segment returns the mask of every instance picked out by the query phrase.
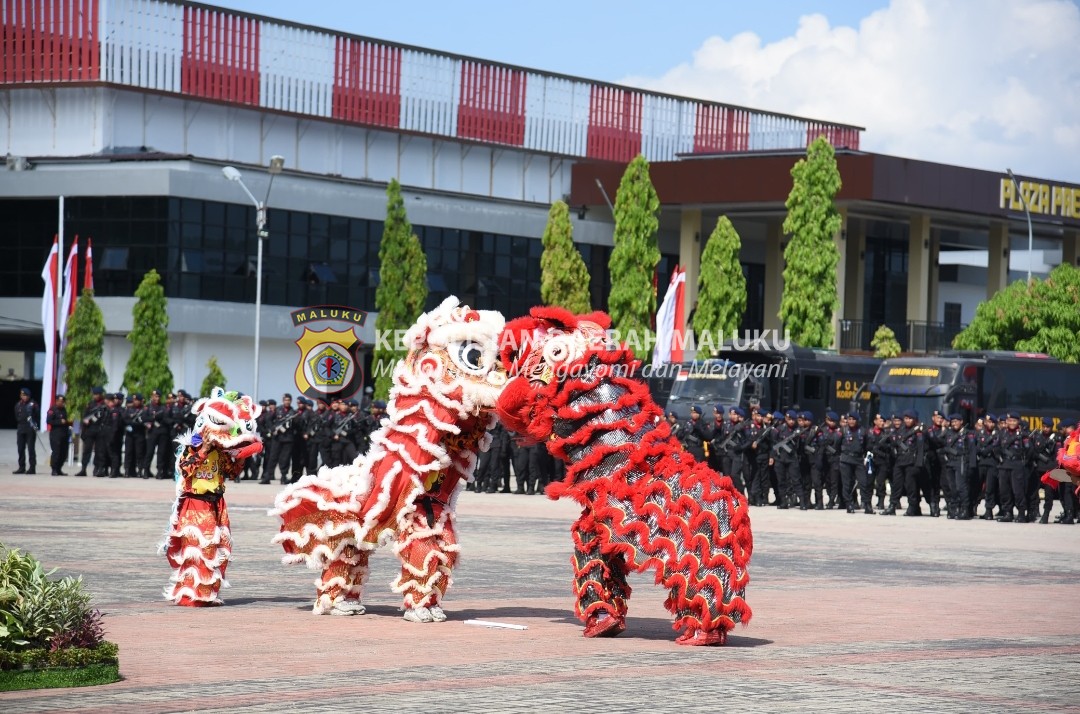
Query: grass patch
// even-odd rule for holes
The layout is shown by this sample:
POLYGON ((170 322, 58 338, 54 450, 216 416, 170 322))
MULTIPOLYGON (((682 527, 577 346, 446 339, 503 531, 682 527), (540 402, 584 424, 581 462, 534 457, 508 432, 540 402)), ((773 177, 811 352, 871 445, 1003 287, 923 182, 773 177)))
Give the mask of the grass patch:
POLYGON ((106 684, 121 680, 118 664, 97 664, 84 667, 36 670, 18 670, 0 671, 0 691, 12 691, 34 689, 78 687, 106 684))

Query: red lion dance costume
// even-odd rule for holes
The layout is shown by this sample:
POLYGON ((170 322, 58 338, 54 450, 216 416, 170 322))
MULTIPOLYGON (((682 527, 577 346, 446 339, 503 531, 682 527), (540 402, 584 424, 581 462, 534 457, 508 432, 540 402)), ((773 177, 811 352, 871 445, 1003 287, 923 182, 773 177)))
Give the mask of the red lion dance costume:
POLYGON ((1060 468, 1064 473, 1056 473, 1052 470, 1043 475, 1040 480, 1043 485, 1057 493, 1059 488, 1069 488, 1069 480, 1077 495, 1080 495, 1080 423, 1069 435, 1057 453, 1057 461, 1060 468))
POLYGON ((579 318, 560 308, 534 308, 529 316, 508 322, 502 342, 502 358, 511 378, 498 402, 498 414, 506 427, 545 444, 551 454, 568 463, 565 480, 547 486, 548 497, 570 496, 584 507, 573 527, 576 615, 585 622, 585 637, 610 637, 623 632, 630 593, 626 572, 654 569, 657 582, 669 590, 665 605, 675 616, 674 629, 683 631, 676 641, 683 645, 722 645, 736 622, 748 623, 752 613, 744 598, 752 541, 747 502, 727 478, 696 462, 675 440, 645 384, 633 375, 640 365, 627 350, 608 341, 605 331, 611 321, 601 312, 579 318))
POLYGON ((228 514, 224 498, 225 481, 240 474, 247 459, 263 450, 254 420, 262 410, 249 397, 215 388, 210 397, 198 400, 191 407, 197 418, 193 429, 177 439, 179 445, 176 464, 177 494, 163 551, 174 570, 170 585, 165 589, 165 597, 182 606, 210 606, 223 604, 218 595, 221 587, 229 587, 224 573, 231 557, 232 543, 228 514))
POLYGON ((498 358, 498 338, 505 322, 498 312, 472 310, 450 297, 434 310, 421 316, 404 338, 409 354, 396 365, 384 424, 371 435, 371 448, 353 463, 306 476, 280 493, 270 514, 281 518, 280 534, 274 539, 286 549, 285 563, 304 562, 321 572, 313 611, 317 614, 353 615, 365 613, 361 600, 370 554, 380 543, 391 542, 403 568, 391 587, 403 596, 404 619, 411 622, 441 622, 447 618, 439 603, 452 582, 451 575, 459 550, 454 529, 456 500, 463 485, 471 480, 478 453, 489 445, 488 428, 495 424, 494 405, 506 379, 498 358))

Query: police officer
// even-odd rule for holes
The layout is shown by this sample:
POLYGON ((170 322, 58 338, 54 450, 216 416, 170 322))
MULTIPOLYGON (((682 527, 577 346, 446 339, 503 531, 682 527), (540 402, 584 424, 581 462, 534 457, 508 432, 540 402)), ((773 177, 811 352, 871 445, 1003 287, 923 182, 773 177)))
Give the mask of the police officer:
POLYGON ((824 510, 824 494, 827 489, 830 496, 829 509, 836 507, 836 489, 827 486, 829 467, 824 458, 824 448, 831 436, 829 432, 813 424, 813 412, 800 412, 797 417, 797 425, 803 433, 801 439, 803 455, 800 464, 802 497, 801 510, 808 510, 811 506, 811 494, 816 497, 813 507, 814 510, 824 510))
POLYGON ((930 511, 932 516, 937 517, 940 513, 940 503, 942 492, 945 496, 947 504, 952 498, 948 492, 950 487, 949 479, 943 477, 944 460, 939 452, 944 446, 944 438, 949 428, 946 418, 938 411, 934 410, 931 420, 931 424, 924 431, 927 487, 927 491, 924 495, 930 504, 930 511))
POLYGON ((297 398, 297 405, 296 414, 292 424, 294 436, 294 443, 291 467, 291 474, 290 483, 294 483, 300 479, 303 474, 309 459, 309 451, 311 436, 308 431, 311 426, 311 418, 314 413, 311 408, 315 402, 300 394, 297 398))
POLYGON ((148 414, 141 394, 134 393, 129 396, 130 404, 124 408, 123 414, 124 436, 124 470, 126 478, 149 478, 149 472, 143 468, 145 462, 146 442, 147 433, 151 425, 148 421, 148 414))
POLYGON ((1001 512, 1001 501, 999 497, 999 489, 998 469, 999 465, 997 419, 994 414, 986 414, 983 419, 983 431, 976 435, 977 460, 979 485, 985 492, 985 511, 981 518, 985 520, 995 520, 994 508, 998 508, 998 516, 1001 512))
MULTIPOLYGON (((905 410, 902 415, 902 426, 896 434, 893 442, 896 450, 894 476, 899 476, 904 484, 904 493, 907 498, 907 507, 904 516, 922 516, 920 505, 921 495, 927 492, 927 479, 925 469, 925 444, 922 425, 918 420, 918 412, 914 410, 905 410)), ((883 514, 896 515, 893 501, 883 514)))
POLYGON ((872 476, 874 481, 877 501, 876 505, 879 510, 885 509, 884 501, 886 494, 886 481, 891 477, 892 459, 892 454, 886 421, 881 414, 875 414, 873 425, 867 432, 867 447, 869 456, 864 465, 867 467, 868 475, 872 476))
POLYGON ((684 424, 684 445, 686 449, 697 461, 705 463, 706 459, 704 448, 704 444, 708 439, 708 429, 702 418, 702 409, 695 404, 691 409, 690 419, 684 424))
POLYGON ((147 424, 145 453, 142 463, 142 472, 143 478, 150 478, 152 474, 150 466, 156 452, 157 458, 157 470, 156 477, 160 479, 168 478, 173 475, 168 472, 167 455, 169 448, 169 429, 167 421, 167 413, 168 407, 162 401, 162 392, 155 388, 151 393, 150 403, 144 406, 145 419, 147 424))
POLYGON ((976 468, 977 458, 977 445, 975 435, 966 429, 962 414, 954 413, 948 416, 949 429, 944 432, 940 454, 942 461, 942 473, 945 481, 949 486, 946 492, 947 513, 949 519, 970 520, 973 516, 974 506, 969 490, 971 471, 976 468))
POLYGON ((261 477, 259 483, 263 485, 272 484, 273 474, 277 464, 278 456, 278 446, 276 441, 273 437, 273 425, 276 420, 277 403, 273 398, 266 401, 266 406, 262 413, 256 420, 256 426, 264 445, 264 451, 261 477))
POLYGON ((99 476, 107 469, 108 459, 108 442, 106 438, 106 428, 109 407, 106 401, 103 387, 97 385, 91 389, 92 398, 89 404, 84 408, 81 421, 81 469, 74 475, 79 476, 87 476, 87 469, 93 456, 93 472, 95 476, 99 476))
POLYGON ((784 415, 783 423, 778 427, 771 453, 777 480, 777 509, 787 509, 794 502, 796 490, 800 487, 801 481, 799 462, 802 454, 802 445, 799 440, 802 434, 797 425, 797 411, 788 409, 784 415))
POLYGON ((101 476, 107 475, 112 478, 117 478, 121 476, 123 467, 122 454, 126 431, 123 421, 125 395, 120 392, 112 394, 109 403, 109 410, 105 430, 109 445, 108 449, 109 457, 107 470, 101 476))
POLYGON ((772 443, 772 428, 765 423, 765 413, 758 409, 753 409, 751 415, 751 420, 746 433, 747 444, 745 452, 747 467, 747 477, 748 499, 751 506, 766 506, 769 487, 768 472, 769 451, 772 443))
POLYGON ((19 401, 15 404, 14 410, 17 438, 18 468, 12 473, 17 474, 36 474, 36 437, 38 426, 40 422, 40 408, 31 398, 30 388, 24 387, 20 389, 19 401))
POLYGON ((853 412, 846 415, 847 426, 842 430, 840 437, 838 468, 840 472, 842 502, 846 504, 846 513, 856 513, 856 507, 854 494, 857 487, 861 493, 864 514, 873 515, 872 498, 872 482, 868 476, 865 463, 868 450, 868 439, 865 430, 860 426, 858 414, 853 412))
POLYGON ((292 406, 292 396, 288 393, 284 393, 280 407, 275 410, 275 419, 272 425, 272 439, 277 447, 277 464, 271 464, 271 478, 276 467, 280 472, 279 483, 284 486, 291 481, 292 457, 296 434, 293 423, 297 412, 292 406))
MULTIPOLYGON (((1041 420, 1042 428, 1031 435, 1031 443, 1033 467, 1029 475, 1029 498, 1028 502, 1029 520, 1033 520, 1035 515, 1038 511, 1038 492, 1041 484, 1040 479, 1042 475, 1056 466, 1056 454, 1061 445, 1061 441, 1053 428, 1053 418, 1045 417, 1041 420)), ((1049 517, 1055 498, 1056 488, 1043 488, 1045 499, 1040 523, 1045 524, 1049 523, 1049 517)))
POLYGON ((747 494, 746 483, 746 452, 749 446, 746 418, 746 412, 742 407, 737 406, 730 408, 728 432, 724 439, 724 448, 721 458, 729 471, 723 472, 730 477, 735 488, 745 495, 747 494))
POLYGON ((68 458, 72 423, 68 416, 66 406, 66 398, 64 394, 57 394, 53 404, 47 413, 46 421, 49 426, 49 436, 51 451, 50 463, 52 476, 66 476, 61 467, 68 458))
POLYGON ((1005 426, 998 439, 998 449, 1000 457, 1000 464, 998 470, 1001 504, 1001 512, 996 521, 1001 522, 1026 522, 1028 518, 1027 486, 1028 464, 1031 445, 1029 437, 1020 426, 1019 413, 1009 412, 1005 419, 1005 426))

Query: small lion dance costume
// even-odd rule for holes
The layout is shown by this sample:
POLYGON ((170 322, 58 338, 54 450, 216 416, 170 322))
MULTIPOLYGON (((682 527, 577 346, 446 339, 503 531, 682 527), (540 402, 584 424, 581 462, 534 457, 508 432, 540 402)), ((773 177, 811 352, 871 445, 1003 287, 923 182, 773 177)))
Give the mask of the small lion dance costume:
POLYGON ((352 463, 303 477, 278 495, 272 513, 281 519, 281 533, 273 539, 286 549, 285 563, 303 562, 322 573, 316 584, 315 614, 355 615, 366 611, 361 601, 371 551, 380 543, 391 542, 403 568, 390 587, 403 596, 404 618, 411 622, 439 622, 447 619, 439 603, 449 586, 459 550, 454 530, 456 501, 463 483, 471 481, 478 451, 486 449, 491 439, 486 430, 495 423, 494 404, 507 378, 499 363, 497 340, 505 322, 498 312, 471 310, 450 296, 436 309, 421 316, 404 338, 409 354, 396 365, 387 407, 387 420, 370 436, 370 450, 352 463))
POLYGON ((179 606, 209 606, 223 604, 218 595, 220 587, 229 587, 224 574, 231 556, 232 544, 228 514, 224 498, 225 481, 241 473, 248 458, 262 451, 262 444, 254 421, 262 410, 249 397, 215 388, 209 398, 200 399, 193 404, 192 411, 197 417, 194 428, 177 439, 179 445, 176 465, 177 493, 166 541, 161 546, 174 572, 163 594, 179 606))
POLYGON ((676 641, 683 645, 722 645, 736 622, 748 623, 752 613, 744 598, 752 541, 747 502, 728 478, 695 461, 675 440, 643 381, 632 375, 641 364, 627 350, 609 341, 604 330, 611 322, 602 312, 579 318, 560 308, 534 308, 528 316, 509 322, 502 340, 502 359, 511 377, 498 403, 498 414, 506 427, 535 439, 568 464, 565 479, 546 488, 551 498, 569 495, 584 507, 573 527, 576 615, 585 622, 585 637, 615 636, 623 631, 630 592, 626 572, 655 569, 656 580, 670 591, 664 605, 675 615, 674 629, 684 630, 676 641))

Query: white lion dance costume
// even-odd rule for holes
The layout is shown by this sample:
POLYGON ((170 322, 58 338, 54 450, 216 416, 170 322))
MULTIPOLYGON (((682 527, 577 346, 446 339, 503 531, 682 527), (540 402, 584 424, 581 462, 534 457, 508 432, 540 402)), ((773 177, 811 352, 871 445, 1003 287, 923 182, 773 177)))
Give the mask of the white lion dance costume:
POLYGON ((361 601, 370 553, 380 544, 390 542, 403 567, 391 587, 403 596, 404 618, 411 622, 438 622, 447 619, 439 603, 452 582, 451 575, 459 550, 454 530, 456 501, 463 484, 471 481, 478 451, 485 450, 490 440, 487 430, 496 422, 493 410, 506 378, 498 357, 498 339, 505 322, 498 312, 471 310, 450 296, 436 309, 421 316, 405 336, 408 355, 395 366, 386 419, 372 435, 370 450, 352 463, 304 477, 278 494, 272 514, 281 518, 280 534, 273 539, 286 550, 285 563, 303 562, 320 572, 313 611, 317 614, 355 615, 366 611, 361 601))
POLYGON ((161 547, 174 571, 164 595, 178 605, 197 607, 223 604, 218 595, 221 588, 228 586, 224 573, 231 557, 232 543, 228 514, 224 498, 225 482, 242 472, 246 459, 260 452, 262 444, 254 421, 262 410, 248 396, 215 388, 209 398, 200 399, 193 404, 192 411, 197 417, 194 428, 177 439, 176 479, 177 499, 174 505, 166 540, 161 547))

